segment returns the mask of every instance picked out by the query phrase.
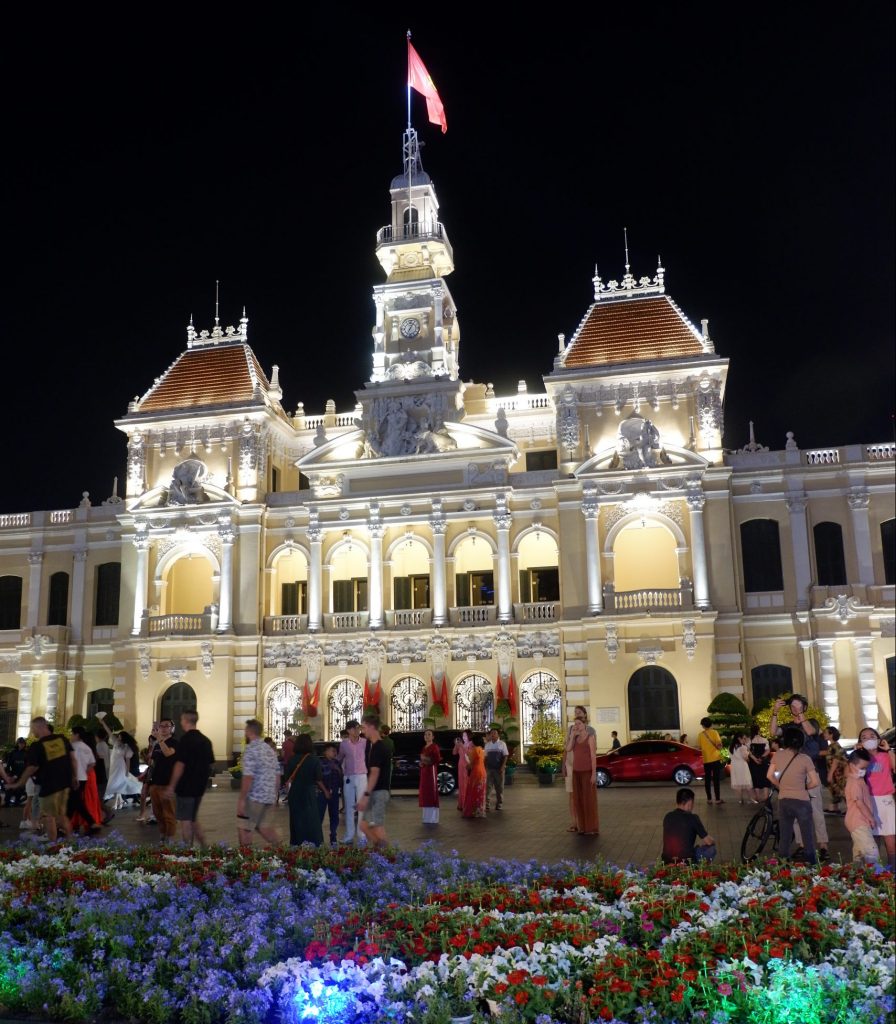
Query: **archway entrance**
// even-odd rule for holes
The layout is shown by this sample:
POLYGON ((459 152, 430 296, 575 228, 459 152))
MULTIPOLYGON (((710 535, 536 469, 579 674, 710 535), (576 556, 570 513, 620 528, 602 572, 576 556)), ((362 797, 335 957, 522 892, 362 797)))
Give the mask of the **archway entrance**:
POLYGON ((183 734, 180 725, 180 718, 183 711, 197 710, 197 700, 196 693, 190 685, 184 682, 174 684, 167 689, 163 695, 160 704, 159 718, 173 720, 175 728, 175 736, 178 737, 183 734))

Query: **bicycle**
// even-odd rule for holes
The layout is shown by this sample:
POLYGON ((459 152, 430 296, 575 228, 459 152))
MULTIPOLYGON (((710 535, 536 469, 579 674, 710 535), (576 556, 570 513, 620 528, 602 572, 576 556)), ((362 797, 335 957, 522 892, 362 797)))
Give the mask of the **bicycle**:
POLYGON ((753 816, 748 825, 741 844, 741 858, 743 863, 750 863, 758 858, 765 850, 770 840, 772 844, 770 852, 777 851, 780 838, 779 822, 774 812, 773 803, 773 794, 770 794, 761 809, 753 816))

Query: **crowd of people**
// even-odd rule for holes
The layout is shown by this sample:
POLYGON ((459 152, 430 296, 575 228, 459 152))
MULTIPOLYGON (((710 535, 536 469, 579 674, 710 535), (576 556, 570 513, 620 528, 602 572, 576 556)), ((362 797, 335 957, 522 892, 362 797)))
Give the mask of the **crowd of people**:
MULTIPOLYGON (((140 805, 140 820, 157 826, 162 844, 180 840, 188 846, 206 843, 198 812, 215 763, 211 742, 199 731, 196 711, 185 711, 177 739, 173 720, 157 721, 142 752, 129 732, 110 729, 100 713, 96 733, 74 725, 70 738, 57 733, 42 716, 31 720, 32 743, 20 738, 0 768, 8 806, 22 806, 21 827, 51 841, 76 831, 98 835, 122 807, 140 805)), ((893 813, 896 753, 873 728, 862 728, 855 749, 845 755, 837 729, 808 716, 809 701, 800 694, 775 700, 767 738, 758 726, 735 735, 729 743, 731 789, 741 803, 763 804, 774 793, 778 794, 779 855, 814 862, 828 858, 826 815, 841 815, 852 838, 854 858, 871 863, 879 860, 878 840, 882 840, 890 869, 896 871, 896 818, 893 813), (787 722, 778 723, 784 707, 790 711, 787 722)), ((282 842, 274 823, 274 810, 281 800, 288 806, 289 843, 323 845, 325 822, 330 843, 387 846, 386 819, 391 793, 394 746, 387 727, 372 713, 348 722, 338 743, 326 743, 318 757, 309 734, 286 734, 280 752, 257 719, 246 721, 235 829, 240 845, 250 845, 256 835, 271 846, 282 842)), ((440 747, 432 730, 424 731, 419 757, 418 801, 424 825, 437 826, 440 820, 440 767, 447 756, 456 759, 456 809, 465 819, 480 819, 502 810, 509 750, 496 728, 481 736, 465 729, 457 735, 450 756, 440 747)), ((575 706, 560 767, 568 797, 569 831, 591 837, 599 834, 596 776, 596 735, 584 706, 575 706)), ((662 860, 713 859, 717 847, 695 810, 695 792, 684 786, 663 823, 662 860)), ((705 717, 698 735, 707 805, 720 804, 725 745, 711 718, 705 717)))

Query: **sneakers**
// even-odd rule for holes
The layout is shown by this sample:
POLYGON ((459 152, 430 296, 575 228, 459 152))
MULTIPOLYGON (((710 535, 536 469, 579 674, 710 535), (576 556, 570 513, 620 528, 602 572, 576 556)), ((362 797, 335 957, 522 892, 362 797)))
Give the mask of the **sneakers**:
POLYGON ((30 820, 24 818, 19 825, 19 830, 32 830, 33 826, 30 820))

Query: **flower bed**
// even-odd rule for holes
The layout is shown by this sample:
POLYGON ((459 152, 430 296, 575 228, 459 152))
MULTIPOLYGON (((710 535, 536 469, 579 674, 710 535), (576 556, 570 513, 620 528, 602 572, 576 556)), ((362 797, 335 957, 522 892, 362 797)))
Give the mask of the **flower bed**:
POLYGON ((431 849, 384 855, 349 849, 332 852, 310 848, 244 852, 222 848, 191 856, 155 849, 84 845, 47 852, 0 851, 0 1015, 79 1021, 124 1019, 147 1024, 297 1024, 301 1021, 442 1024, 463 1011, 484 1022, 496 1013, 509 1022, 595 1021, 799 1024, 868 1024, 888 1020, 894 1008, 893 877, 856 866, 826 866, 815 871, 778 864, 619 869, 603 864, 476 863, 442 856, 431 849))

